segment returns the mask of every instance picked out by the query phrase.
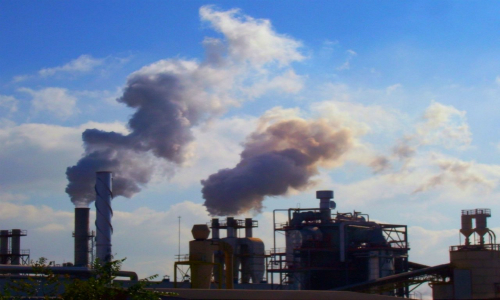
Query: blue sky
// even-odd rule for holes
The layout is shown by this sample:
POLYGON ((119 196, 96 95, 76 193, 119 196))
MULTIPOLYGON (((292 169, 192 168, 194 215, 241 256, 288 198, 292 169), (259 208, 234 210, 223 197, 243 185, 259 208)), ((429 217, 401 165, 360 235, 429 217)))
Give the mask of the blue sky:
MULTIPOLYGON (((350 129, 354 145, 337 160, 317 165, 319 174, 309 179, 317 184, 300 190, 289 189, 286 195, 264 199, 263 213, 247 212, 259 218, 262 226, 269 227, 271 209, 301 206, 316 206, 315 189, 335 189, 338 211, 362 210, 378 221, 408 224, 413 249, 410 254, 416 262, 431 264, 447 262, 447 246, 457 243, 460 209, 490 207, 493 213, 489 227, 500 228, 500 218, 496 217, 499 196, 500 148, 498 109, 500 90, 500 40, 497 33, 500 5, 492 1, 474 2, 438 1, 126 1, 0 1, 0 155, 0 203, 9 214, 0 216, 1 227, 29 229, 26 243, 35 257, 44 256, 60 261, 72 259, 72 204, 64 190, 67 183, 64 170, 76 163, 83 153, 81 133, 90 128, 127 133, 127 121, 136 110, 114 100, 122 96, 128 80, 144 66, 162 73, 159 60, 182 62, 192 61, 201 67, 205 61, 204 38, 219 39, 227 50, 234 46, 242 52, 222 57, 233 70, 215 69, 225 79, 239 78, 229 87, 214 81, 213 87, 205 81, 207 93, 217 98, 219 88, 232 95, 222 109, 189 129, 195 138, 186 147, 186 158, 182 164, 173 165, 160 158, 156 163, 161 166, 147 185, 130 199, 115 198, 115 249, 118 255, 129 257, 127 267, 143 273, 171 273, 171 261, 177 248, 173 231, 178 215, 184 215, 183 230, 187 242, 192 224, 206 222, 200 181, 223 168, 233 168, 238 162, 243 143, 265 116, 309 122, 325 118, 333 128, 350 129), (265 29, 269 36, 240 36, 238 41, 231 41, 236 23, 241 31, 254 26, 265 29), (144 250, 140 243, 159 249, 147 257, 138 257, 144 250), (139 243, 124 241, 127 231, 141 236, 139 243), (200 18, 200 8, 212 4, 208 18, 200 18), (273 47, 244 48, 246 40, 273 47), (219 12, 227 22, 218 25, 210 17, 219 12), (402 145, 412 150, 412 155, 402 155, 402 145), (374 164, 383 157, 389 164, 384 166, 374 164), (270 50, 284 50, 276 55, 264 51, 270 50)), ((269 232, 261 230, 260 234, 269 242, 269 232)))

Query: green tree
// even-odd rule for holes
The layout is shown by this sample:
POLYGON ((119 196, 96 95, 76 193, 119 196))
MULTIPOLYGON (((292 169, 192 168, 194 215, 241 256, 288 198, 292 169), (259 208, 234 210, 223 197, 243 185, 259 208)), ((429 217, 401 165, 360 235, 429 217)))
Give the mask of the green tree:
POLYGON ((122 266, 125 259, 117 260, 102 264, 97 260, 92 264, 93 273, 91 277, 87 279, 73 279, 68 275, 56 276, 46 264, 47 259, 41 258, 36 262, 32 263, 34 275, 21 280, 13 280, 4 285, 2 299, 21 299, 27 296, 42 296, 46 299, 85 300, 131 299, 136 300, 156 300, 163 296, 168 296, 175 295, 175 293, 164 293, 149 289, 154 283, 151 282, 157 275, 142 279, 126 287, 120 282, 116 282, 115 279, 122 266), (61 295, 59 291, 64 285, 64 291, 61 295))

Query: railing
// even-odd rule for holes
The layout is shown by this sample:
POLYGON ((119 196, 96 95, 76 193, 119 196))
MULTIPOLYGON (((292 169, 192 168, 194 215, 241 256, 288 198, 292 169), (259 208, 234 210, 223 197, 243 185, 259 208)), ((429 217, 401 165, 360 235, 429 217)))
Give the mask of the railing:
POLYGON ((486 244, 482 245, 460 245, 452 246, 450 247, 450 251, 466 251, 483 250, 496 251, 500 251, 500 244, 486 244))
POLYGON ((27 236, 27 230, 20 230, 18 234, 17 232, 14 236, 13 230, 8 230, 7 233, 7 235, 0 234, 0 236, 4 236, 2 237, 9 236, 7 237, 16 236, 27 236))
POLYGON ((491 216, 491 209, 481 208, 477 209, 469 210, 462 210, 462 215, 486 215, 491 216))
POLYGON ((1 255, 6 255, 11 256, 16 255, 25 256, 29 256, 30 254, 30 249, 20 249, 20 252, 18 253, 12 253, 14 252, 10 249, 8 249, 6 253, 4 253, 0 254, 1 255))
POLYGON ((181 254, 179 255, 175 255, 175 259, 176 257, 175 261, 189 261, 189 254, 181 254))

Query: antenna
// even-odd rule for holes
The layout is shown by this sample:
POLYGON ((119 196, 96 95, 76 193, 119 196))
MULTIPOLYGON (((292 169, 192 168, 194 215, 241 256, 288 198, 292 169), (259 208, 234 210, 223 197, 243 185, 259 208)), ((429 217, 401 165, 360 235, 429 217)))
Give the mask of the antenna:
POLYGON ((178 216, 178 261, 180 261, 180 248, 181 234, 181 230, 180 226, 181 222, 181 216, 178 216))

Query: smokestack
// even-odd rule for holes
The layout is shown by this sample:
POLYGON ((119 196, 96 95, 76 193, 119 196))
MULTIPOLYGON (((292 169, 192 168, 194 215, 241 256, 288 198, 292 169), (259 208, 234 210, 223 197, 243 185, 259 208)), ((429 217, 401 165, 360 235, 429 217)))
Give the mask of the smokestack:
POLYGON ((212 221, 212 239, 219 239, 220 237, 220 230, 219 219, 217 218, 213 218, 212 221))
POLYGON ((331 214, 331 208, 335 208, 335 202, 331 201, 330 200, 334 197, 333 192, 334 191, 328 190, 324 190, 322 191, 317 191, 316 194, 316 198, 321 200, 320 201, 320 208, 323 222, 327 222, 330 220, 331 214))
POLYGON ((95 201, 96 209, 96 255, 102 265, 103 264, 112 260, 112 250, 111 237, 113 230, 111 223, 112 213, 111 203, 112 197, 112 172, 103 171, 101 172, 96 172, 96 183, 95 187, 96 193, 96 203, 95 201))
POLYGON ((253 237, 253 222, 252 218, 246 218, 245 221, 245 237, 249 238, 253 237))
POLYGON ((0 263, 3 264, 7 264, 8 262, 9 236, 9 231, 7 230, 1 230, 0 233, 0 263))
POLYGON ((74 248, 74 265, 78 267, 86 267, 89 263, 89 212, 90 208, 75 208, 75 220, 74 227, 75 225, 74 234, 75 243, 74 248))

